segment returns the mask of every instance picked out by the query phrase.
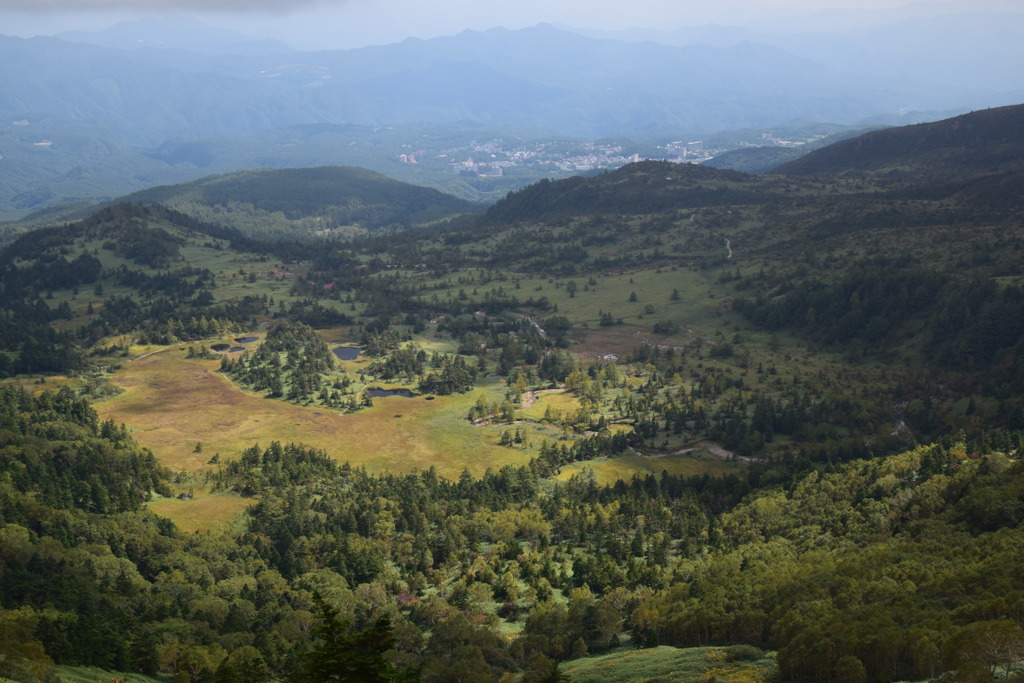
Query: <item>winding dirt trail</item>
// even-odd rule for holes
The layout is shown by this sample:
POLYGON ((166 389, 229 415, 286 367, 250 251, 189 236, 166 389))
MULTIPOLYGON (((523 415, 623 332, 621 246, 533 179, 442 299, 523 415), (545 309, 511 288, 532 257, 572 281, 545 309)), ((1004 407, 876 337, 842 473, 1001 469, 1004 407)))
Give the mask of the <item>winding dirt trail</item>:
POLYGON ((675 452, 674 455, 680 455, 695 451, 704 451, 724 461, 737 460, 735 461, 755 462, 754 458, 738 455, 728 450, 717 444, 707 441, 703 441, 693 447, 685 448, 675 452))
POLYGON ((129 362, 137 361, 145 358, 162 352, 172 348, 176 348, 177 344, 173 345, 167 346, 156 350, 130 359, 129 362))
MULTIPOLYGON (((731 260, 733 257, 733 251, 731 245, 731 240, 718 233, 708 230, 709 233, 724 240, 727 252, 727 260, 731 260)), ((691 224, 697 226, 696 219, 696 213, 690 215, 690 220, 691 224)))

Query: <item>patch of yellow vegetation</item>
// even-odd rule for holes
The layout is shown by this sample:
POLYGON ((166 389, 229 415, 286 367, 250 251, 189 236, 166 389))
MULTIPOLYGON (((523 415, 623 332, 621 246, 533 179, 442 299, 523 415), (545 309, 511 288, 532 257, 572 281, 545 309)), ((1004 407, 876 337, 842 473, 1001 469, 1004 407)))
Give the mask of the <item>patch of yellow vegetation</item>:
POLYGON ((20 387, 31 394, 38 395, 46 391, 55 392, 59 391, 62 386, 69 385, 73 387, 77 387, 76 381, 64 375, 52 375, 50 376, 42 376, 30 379, 21 378, 15 379, 7 379, 0 381, 0 385, 15 385, 20 387))
POLYGON ((192 493, 193 498, 186 500, 175 498, 160 499, 149 503, 148 508, 157 515, 171 519, 180 530, 187 533, 223 530, 250 505, 256 502, 253 498, 244 498, 231 494, 211 493, 196 488, 192 493))
POLYGON ((534 392, 535 401, 527 407, 520 409, 519 415, 527 419, 538 421, 543 419, 548 408, 559 415, 574 413, 579 409, 580 405, 576 397, 562 389, 554 389, 552 390, 541 390, 534 392))
POLYGON ((695 451, 686 454, 651 457, 628 453, 612 458, 599 458, 589 461, 572 463, 562 467, 557 479, 566 480, 576 474, 580 474, 587 470, 591 470, 599 484, 612 484, 618 480, 628 481, 635 475, 645 476, 649 474, 659 475, 663 470, 672 475, 692 476, 706 474, 720 476, 737 471, 740 465, 725 462, 706 453, 695 451))

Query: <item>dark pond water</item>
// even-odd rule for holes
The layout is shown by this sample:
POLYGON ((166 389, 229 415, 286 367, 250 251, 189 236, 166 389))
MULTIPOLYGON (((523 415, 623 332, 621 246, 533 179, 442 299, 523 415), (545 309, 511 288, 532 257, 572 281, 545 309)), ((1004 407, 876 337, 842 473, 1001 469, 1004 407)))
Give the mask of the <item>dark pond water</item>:
POLYGON ((247 350, 243 347, 239 346, 238 347, 234 347, 230 348, 229 352, 239 352, 247 350))
POLYGON ((211 350, 217 352, 221 352, 229 350, 230 346, 229 344, 219 343, 211 346, 211 350))
POLYGON ((407 398, 412 398, 416 396, 413 392, 407 389, 398 389, 388 390, 376 388, 371 388, 366 390, 370 396, 375 398, 391 396, 401 396, 407 398))
POLYGON ((332 351, 340 360, 347 361, 356 360, 361 352, 361 349, 356 347, 337 347, 332 351))
POLYGON ((243 337, 235 338, 234 341, 240 344, 246 344, 251 343, 258 340, 259 337, 252 336, 243 337))

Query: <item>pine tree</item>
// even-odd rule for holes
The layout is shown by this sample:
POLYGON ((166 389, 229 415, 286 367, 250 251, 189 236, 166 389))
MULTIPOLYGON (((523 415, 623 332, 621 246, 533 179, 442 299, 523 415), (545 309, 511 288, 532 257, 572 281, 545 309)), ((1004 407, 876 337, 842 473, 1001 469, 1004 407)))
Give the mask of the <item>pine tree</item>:
POLYGON ((413 679, 416 672, 401 673, 384 657, 384 653, 394 646, 394 637, 390 620, 383 616, 371 626, 361 631, 351 631, 349 623, 339 620, 339 610, 328 605, 317 592, 313 596, 317 611, 322 614, 320 623, 313 631, 317 639, 316 645, 305 655, 303 668, 296 680, 320 683, 330 681, 349 681, 362 683, 393 682, 413 679))

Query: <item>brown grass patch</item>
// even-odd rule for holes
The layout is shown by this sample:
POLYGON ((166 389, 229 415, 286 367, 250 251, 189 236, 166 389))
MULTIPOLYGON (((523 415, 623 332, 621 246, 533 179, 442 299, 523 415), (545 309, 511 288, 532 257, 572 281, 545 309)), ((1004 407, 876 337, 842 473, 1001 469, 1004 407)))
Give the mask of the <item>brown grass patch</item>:
POLYGON ((650 333, 636 326, 624 324, 601 328, 593 328, 577 333, 578 342, 572 346, 572 350, 587 360, 599 360, 604 356, 611 353, 621 360, 631 356, 638 347, 642 346, 643 342, 639 335, 650 337, 650 333))

